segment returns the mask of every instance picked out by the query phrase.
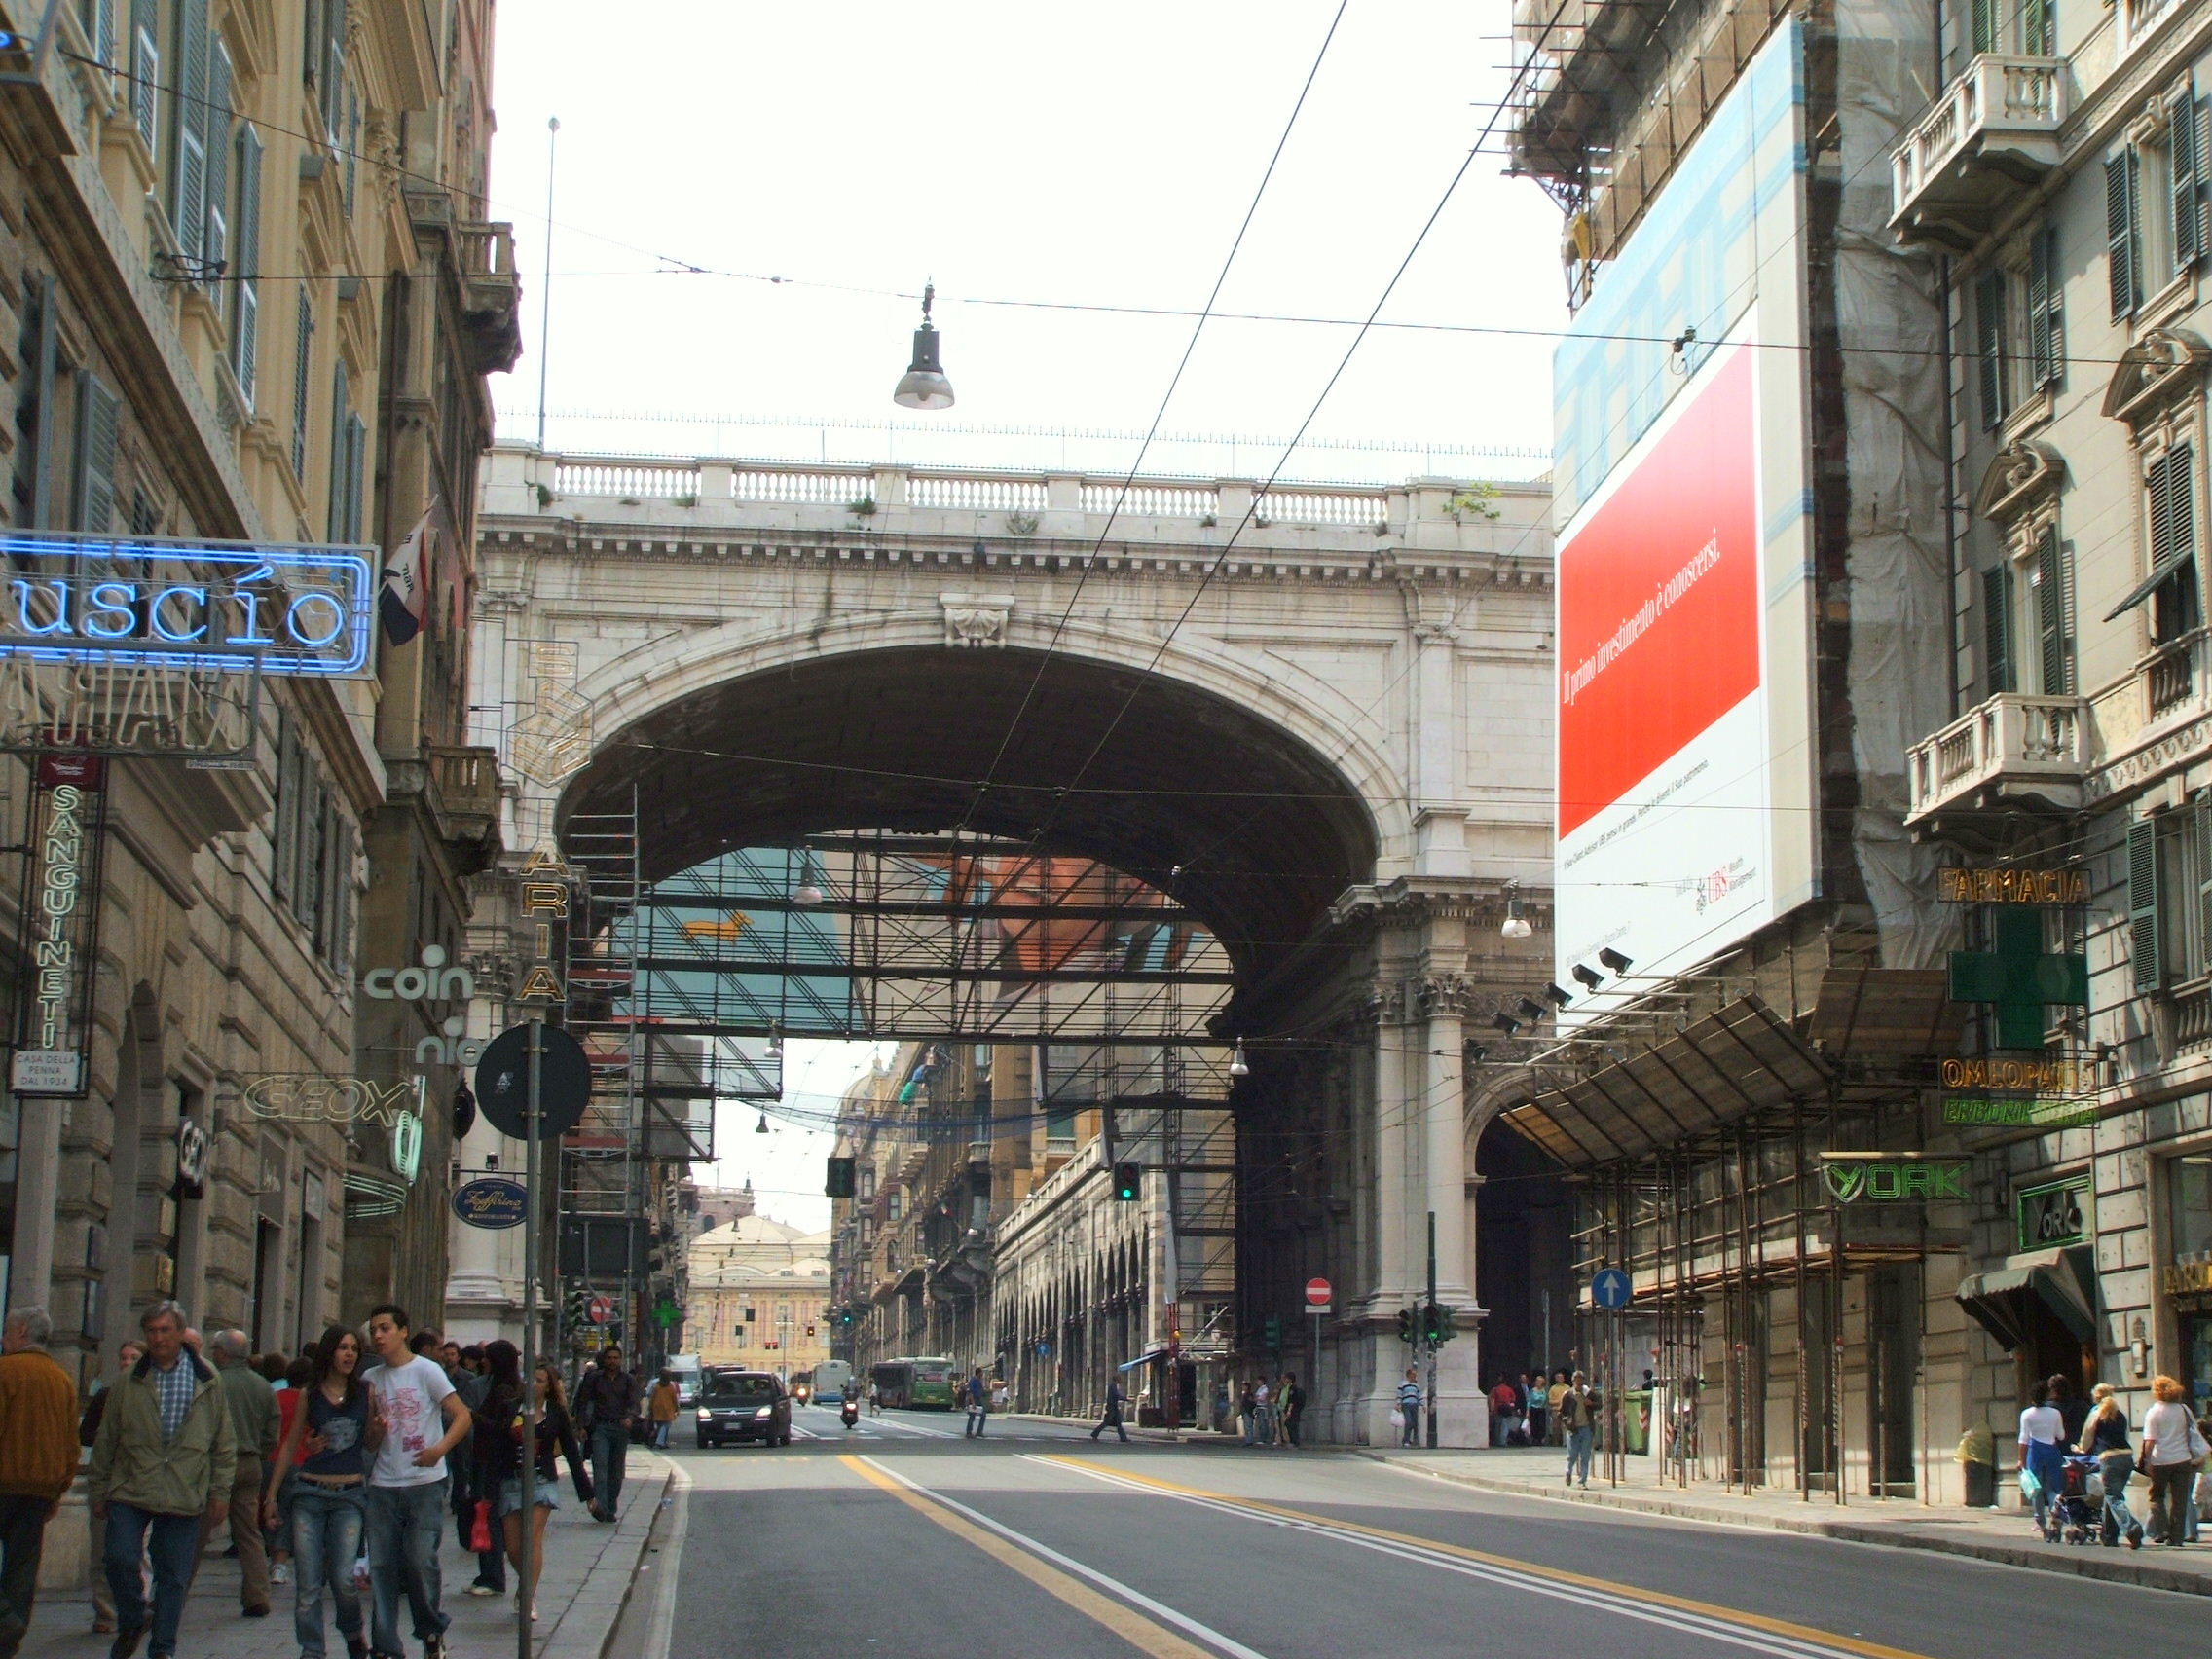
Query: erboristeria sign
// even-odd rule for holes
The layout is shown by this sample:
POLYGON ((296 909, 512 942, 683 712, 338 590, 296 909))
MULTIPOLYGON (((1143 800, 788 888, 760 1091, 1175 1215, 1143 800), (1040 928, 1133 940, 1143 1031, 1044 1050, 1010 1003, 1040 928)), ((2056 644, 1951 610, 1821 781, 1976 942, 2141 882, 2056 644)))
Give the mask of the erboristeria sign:
POLYGON ((219 667, 281 676, 347 676, 367 668, 375 595, 372 548, 143 539, 127 541, 46 533, 4 533, 0 544, 12 568, 0 592, 0 652, 61 662, 143 662, 180 669, 219 667))

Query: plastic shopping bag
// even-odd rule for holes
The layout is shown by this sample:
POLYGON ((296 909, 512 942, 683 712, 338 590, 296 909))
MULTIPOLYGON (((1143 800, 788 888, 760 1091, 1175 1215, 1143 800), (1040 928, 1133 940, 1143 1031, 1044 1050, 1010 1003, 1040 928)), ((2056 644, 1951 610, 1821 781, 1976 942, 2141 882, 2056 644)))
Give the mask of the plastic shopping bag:
POLYGON ((2023 1464, 2019 1470, 2019 1488, 2023 1504, 2032 1504, 2041 1490, 2041 1483, 2032 1467, 2023 1464))
POLYGON ((480 1555, 488 1553, 495 1547, 492 1539, 491 1523, 491 1505, 489 1500, 479 1499, 474 1505, 467 1545, 469 1550, 480 1555))
POLYGON ((1402 1409, 1393 1408, 1389 1417, 1390 1427, 1395 1431, 1402 1433, 1405 1427, 1405 1419, 1402 1409))

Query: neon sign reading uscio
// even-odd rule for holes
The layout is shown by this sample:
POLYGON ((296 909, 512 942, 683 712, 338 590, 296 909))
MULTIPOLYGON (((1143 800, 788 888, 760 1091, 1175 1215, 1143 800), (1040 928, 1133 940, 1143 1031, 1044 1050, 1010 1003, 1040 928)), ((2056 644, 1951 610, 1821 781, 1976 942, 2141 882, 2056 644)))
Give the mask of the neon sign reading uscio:
POLYGON ((0 651, 57 661, 146 661, 173 667, 254 668, 277 676, 333 676, 358 673, 367 665, 374 596, 372 553, 356 548, 148 540, 120 542, 45 534, 0 534, 9 566, 0 594, 0 651))

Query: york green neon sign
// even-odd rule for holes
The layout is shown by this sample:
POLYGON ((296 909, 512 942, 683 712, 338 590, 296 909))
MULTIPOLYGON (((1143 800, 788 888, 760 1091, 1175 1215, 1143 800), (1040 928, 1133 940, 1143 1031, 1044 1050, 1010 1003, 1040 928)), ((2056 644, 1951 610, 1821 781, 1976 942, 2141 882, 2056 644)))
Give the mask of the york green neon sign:
POLYGON ((1928 1201, 1969 1198, 1970 1160, 1921 1160, 1831 1157, 1823 1165, 1823 1179, 1835 1201, 1846 1204, 1862 1200, 1883 1202, 1928 1201))

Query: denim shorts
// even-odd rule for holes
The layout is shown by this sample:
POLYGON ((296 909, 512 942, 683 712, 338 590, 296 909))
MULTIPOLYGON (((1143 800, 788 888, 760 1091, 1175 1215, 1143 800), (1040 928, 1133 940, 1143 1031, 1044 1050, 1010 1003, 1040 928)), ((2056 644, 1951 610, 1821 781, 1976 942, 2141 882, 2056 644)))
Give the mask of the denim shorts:
MULTIPOLYGON (((502 1517, 519 1514, 522 1506, 520 1479, 509 1479, 502 1483, 497 1506, 497 1516, 502 1517)), ((556 1483, 540 1480, 535 1488, 534 1502, 535 1507, 551 1510, 561 1508, 561 1503, 556 1483)))

